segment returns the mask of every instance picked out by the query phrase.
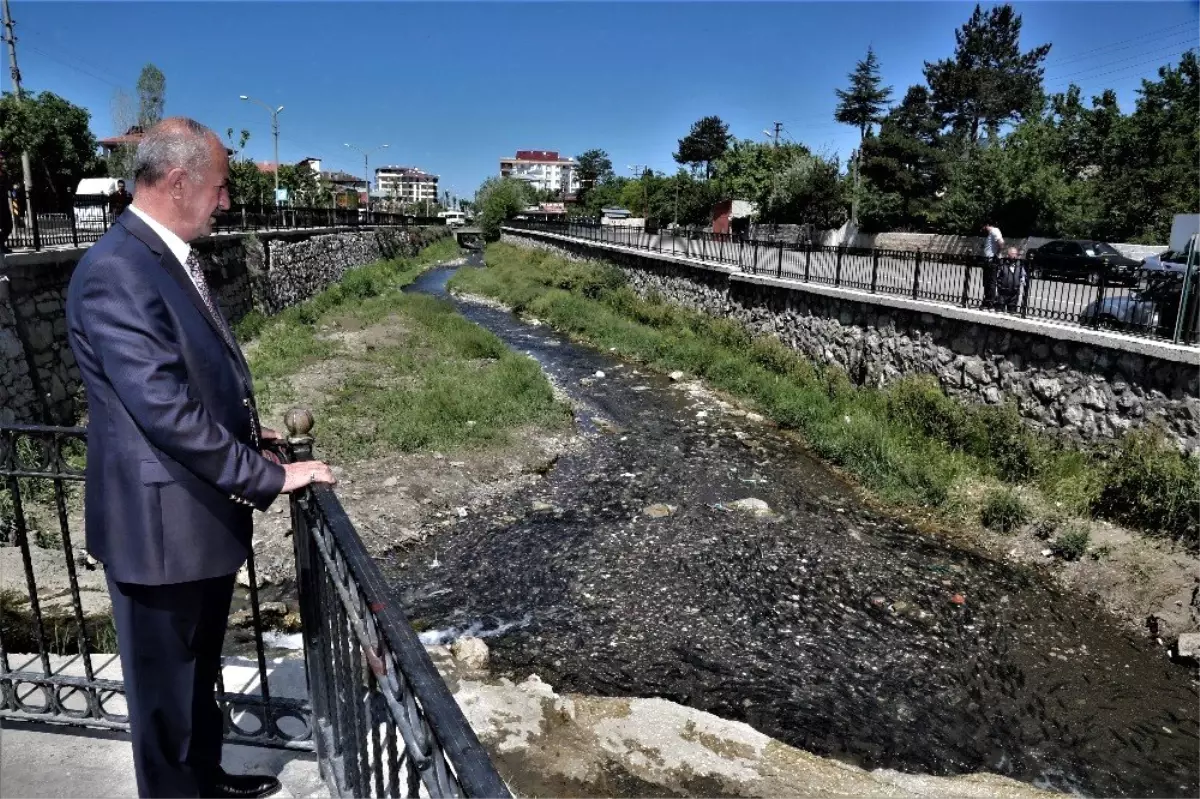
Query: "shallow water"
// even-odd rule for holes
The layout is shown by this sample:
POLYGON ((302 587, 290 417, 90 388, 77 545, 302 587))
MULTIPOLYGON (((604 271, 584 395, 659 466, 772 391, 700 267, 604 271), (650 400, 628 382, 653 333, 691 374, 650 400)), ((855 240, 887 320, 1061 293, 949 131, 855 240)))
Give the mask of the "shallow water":
MULTIPOLYGON (((1038 576, 919 534, 864 506, 838 477, 786 436, 720 410, 672 383, 492 308, 456 301, 460 312, 535 358, 580 407, 578 416, 590 445, 561 459, 540 485, 469 517, 438 538, 384 560, 411 617, 430 625, 441 642, 471 629, 488 632, 493 668, 521 677, 533 671, 561 691, 663 697, 740 721, 796 746, 863 765, 937 774, 990 770, 1047 787, 1096 795, 1195 796, 1200 793, 1197 685, 1190 671, 1165 661, 1162 651, 1127 633, 1095 605, 1064 594, 1038 576), (762 519, 728 510, 728 502, 746 497, 765 499, 776 515, 762 519), (649 519, 641 510, 654 502, 676 506, 671 516, 649 519)), ((443 296, 452 268, 425 274, 411 289, 443 296)))

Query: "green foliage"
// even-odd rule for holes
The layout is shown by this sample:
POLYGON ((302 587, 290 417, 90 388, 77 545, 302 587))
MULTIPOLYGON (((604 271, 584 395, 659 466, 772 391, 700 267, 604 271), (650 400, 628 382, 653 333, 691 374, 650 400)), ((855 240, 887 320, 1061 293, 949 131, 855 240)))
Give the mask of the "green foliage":
POLYGON ((804 222, 822 228, 840 226, 846 219, 845 197, 837 162, 813 154, 803 145, 787 142, 777 146, 748 140, 740 140, 733 143, 725 154, 713 164, 713 181, 717 187, 712 199, 734 199, 751 201, 757 206, 761 220, 773 222, 804 222))
POLYGON ((1050 545, 1050 549, 1058 556, 1070 561, 1078 560, 1087 553, 1090 543, 1090 532, 1083 526, 1072 526, 1060 533, 1050 545))
POLYGON ((854 71, 848 75, 849 89, 834 89, 839 102, 834 115, 837 122, 854 126, 860 131, 860 137, 865 139, 873 124, 880 122, 891 97, 891 86, 882 86, 882 80, 879 73, 879 63, 872 47, 868 46, 866 58, 857 63, 854 71))
POLYGON ((688 135, 678 141, 678 149, 673 155, 676 162, 682 165, 688 165, 695 169, 703 166, 705 178, 711 177, 712 163, 723 155, 729 146, 730 140, 728 125, 717 116, 705 116, 693 124, 688 135))
POLYGON ((11 92, 0 94, 0 152, 7 175, 20 175, 21 152, 27 150, 30 154, 35 188, 49 189, 49 194, 59 204, 63 204, 82 178, 102 174, 104 167, 96 156, 97 142, 89 128, 90 115, 88 111, 51 92, 27 93, 19 104, 11 92))
POLYGON ((940 120, 934 112, 928 90, 920 85, 910 87, 901 103, 883 118, 878 136, 869 136, 863 141, 861 170, 864 181, 863 195, 860 199, 860 221, 862 229, 871 231, 927 229, 935 217, 935 194, 945 185, 948 176, 947 159, 942 143, 940 120))
POLYGON ((611 160, 606 151, 599 149, 589 149, 576 157, 578 175, 580 184, 578 200, 585 203, 588 194, 597 184, 613 176, 613 169, 611 160))
POLYGON ((980 522, 986 528, 1003 533, 1010 533, 1027 523, 1031 519, 1031 514, 1025 502, 1012 489, 1002 488, 989 491, 980 510, 980 522))
MULTIPOLYGON (((747 399, 783 426, 800 430, 816 453, 847 469, 889 501, 949 510, 958 484, 967 479, 1027 484, 1055 501, 1061 514, 1098 514, 1140 528, 1195 543, 1199 476, 1195 459, 1187 459, 1140 434, 1125 440, 1121 455, 1107 460, 1103 453, 1067 449, 1038 437, 1022 424, 1014 407, 963 405, 944 394, 933 377, 911 377, 883 390, 855 387, 842 370, 817 367, 773 337, 754 337, 737 324, 636 295, 612 267, 599 263, 575 263, 541 252, 499 244, 487 248, 488 269, 460 271, 451 284, 470 292, 498 298, 519 311, 527 311, 578 339, 637 358, 663 371, 679 369, 706 379, 716 387, 747 399)), ((987 524, 1012 528, 1030 521, 1029 511, 1006 496, 991 504, 987 524)))
POLYGON ((484 181, 476 192, 476 221, 480 228, 485 239, 494 241, 499 238, 501 226, 531 203, 532 199, 529 184, 513 178, 491 177, 484 181))
POLYGON ((141 70, 136 86, 138 97, 138 125, 144 130, 148 130, 162 120, 165 106, 165 76, 154 64, 148 63, 141 70))
POLYGON ((1048 43, 1023 52, 1020 46, 1022 18, 1006 3, 984 11, 978 4, 970 19, 955 32, 956 47, 953 57, 925 64, 925 76, 931 91, 935 108, 956 135, 975 145, 983 131, 994 137, 1003 123, 1018 121, 1038 112, 1042 98, 1042 65, 1051 48, 1048 43))
POLYGON ((1194 457, 1185 456, 1166 446, 1160 435, 1152 432, 1134 432, 1125 437, 1120 447, 1104 468, 1103 487, 1095 503, 1095 508, 1098 513, 1125 523, 1143 526, 1157 534, 1176 539, 1194 550, 1200 542, 1200 462, 1194 457))

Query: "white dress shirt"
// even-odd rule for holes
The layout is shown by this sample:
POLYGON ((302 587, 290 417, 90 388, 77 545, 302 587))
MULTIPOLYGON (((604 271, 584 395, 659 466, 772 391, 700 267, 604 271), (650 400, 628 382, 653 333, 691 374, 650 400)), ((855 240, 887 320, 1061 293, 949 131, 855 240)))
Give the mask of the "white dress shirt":
MULTIPOLYGON (((148 225, 164 242, 195 284, 195 280, 192 276, 191 270, 187 268, 187 260, 191 253, 190 245, 178 236, 135 205, 131 205, 129 209, 148 225)), ((204 296, 208 287, 196 285, 197 290, 204 296)))

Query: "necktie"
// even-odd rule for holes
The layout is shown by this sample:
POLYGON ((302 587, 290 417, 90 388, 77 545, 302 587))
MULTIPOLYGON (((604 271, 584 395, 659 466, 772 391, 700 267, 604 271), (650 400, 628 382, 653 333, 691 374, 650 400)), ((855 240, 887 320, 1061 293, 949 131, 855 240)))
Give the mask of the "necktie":
POLYGON ((231 335, 211 294, 201 265, 194 251, 188 254, 185 266, 190 278, 198 291, 205 305, 211 313, 224 340, 232 347, 233 345, 231 335))

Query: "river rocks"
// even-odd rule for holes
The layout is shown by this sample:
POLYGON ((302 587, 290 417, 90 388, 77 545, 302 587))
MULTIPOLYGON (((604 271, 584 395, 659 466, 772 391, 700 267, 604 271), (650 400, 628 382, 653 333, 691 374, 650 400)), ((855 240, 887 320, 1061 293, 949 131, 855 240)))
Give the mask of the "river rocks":
POLYGON ((474 636, 463 636, 452 643, 450 648, 455 661, 464 668, 471 671, 481 671, 487 668, 489 652, 485 642, 474 636))
POLYGON ((1175 654, 1177 658, 1195 663, 1200 662, 1200 632, 1179 634, 1175 647, 1175 654))
POLYGON ((677 371, 672 371, 669 375, 669 379, 673 381, 680 381, 684 379, 685 374, 681 371, 675 370, 677 371))
POLYGON ((643 508, 642 513, 651 518, 663 518, 672 515, 675 510, 674 506, 661 503, 656 503, 643 508))
POLYGON ((745 725, 657 698, 639 699, 560 694, 535 674, 515 685, 509 680, 478 679, 454 670, 458 662, 438 653, 436 646, 430 653, 471 726, 494 761, 502 764, 507 784, 518 795, 620 796, 625 795, 716 795, 738 797, 826 796, 1015 798, 1055 796, 1026 784, 990 774, 938 777, 904 774, 891 770, 870 771, 790 747, 745 725))
POLYGON ((760 517, 764 517, 772 515, 772 511, 768 503, 760 499, 751 497, 737 500, 728 504, 729 508, 755 516, 760 517))

